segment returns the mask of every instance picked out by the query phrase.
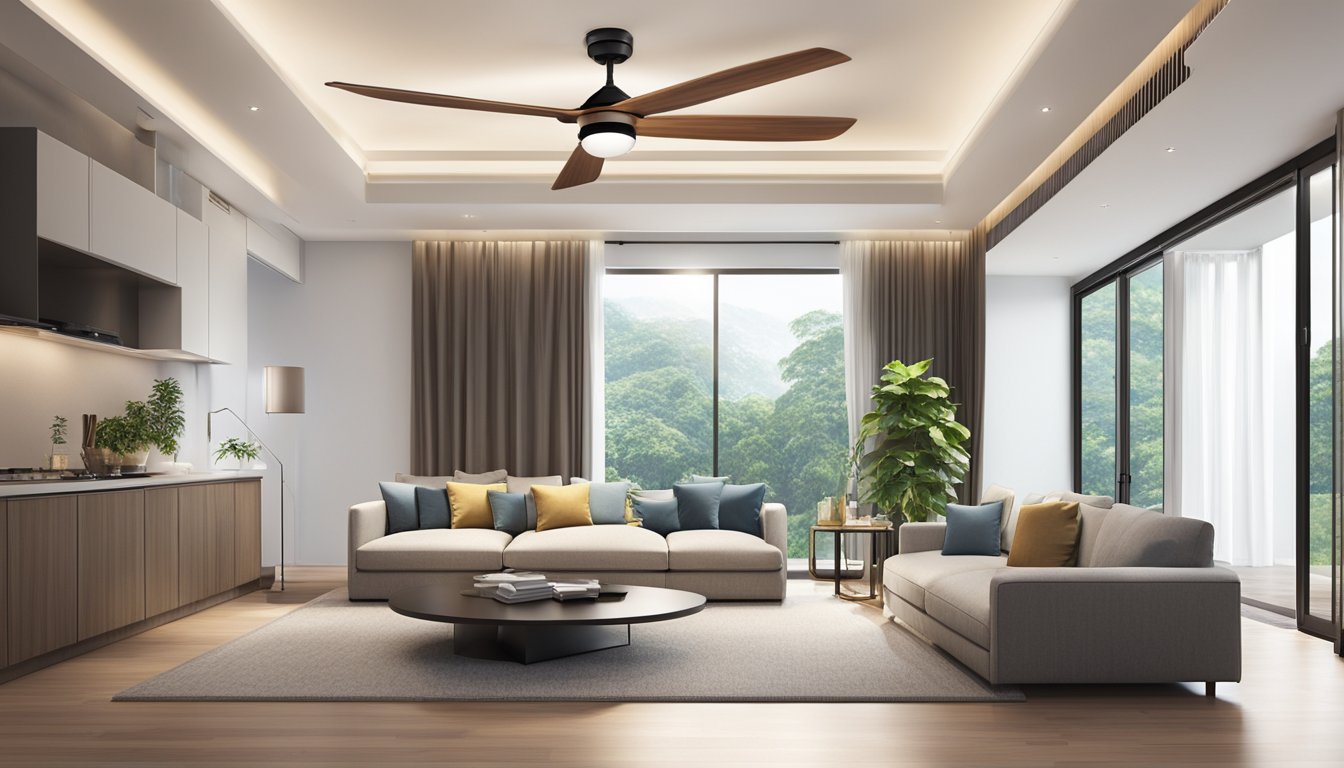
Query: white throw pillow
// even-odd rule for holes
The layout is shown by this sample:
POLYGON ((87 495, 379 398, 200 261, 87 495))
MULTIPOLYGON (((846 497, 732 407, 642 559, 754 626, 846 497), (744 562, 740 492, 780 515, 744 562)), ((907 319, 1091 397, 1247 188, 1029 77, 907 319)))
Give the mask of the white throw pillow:
POLYGON ((1014 505, 1015 499, 1015 493, 1012 489, 992 483, 980 496, 979 503, 984 504, 1002 500, 1003 504, 1000 522, 1000 537, 1001 551, 1008 552, 1011 538, 1010 525, 1015 526, 1016 521, 1014 505))

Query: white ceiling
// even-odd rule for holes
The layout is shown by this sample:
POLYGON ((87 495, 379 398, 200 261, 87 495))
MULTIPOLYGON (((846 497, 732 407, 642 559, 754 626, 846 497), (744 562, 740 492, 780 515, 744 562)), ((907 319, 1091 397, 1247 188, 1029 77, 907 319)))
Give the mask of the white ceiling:
POLYGON ((826 234, 971 226, 1016 185, 1132 68, 1191 6, 1193 0, 856 0, 842 4, 784 0, 654 3, 392 0, 22 0, 61 36, 37 27, 14 3, 1 11, 0 42, 126 125, 140 108, 158 117, 163 153, 253 214, 285 224, 307 239, 374 239, 490 232, 811 232, 826 234), (645 139, 632 154, 611 164, 603 181, 557 194, 548 185, 575 142, 573 127, 538 118, 436 109, 364 99, 320 86, 331 79, 560 106, 575 106, 602 82, 602 70, 586 58, 581 37, 589 28, 615 25, 635 33, 635 56, 617 69, 617 83, 633 95, 745 62, 812 46, 832 47, 854 57, 849 63, 688 110, 702 112, 834 114, 859 118, 851 132, 830 142, 763 145, 645 139), (109 88, 109 70, 123 85, 109 88))
POLYGON ((1336 110, 1344 105, 1344 49, 1338 37, 1344 26, 1344 3, 1337 0, 1233 0, 1186 53, 1192 76, 1037 212, 989 252, 989 273, 1086 276, 1333 134, 1336 110))

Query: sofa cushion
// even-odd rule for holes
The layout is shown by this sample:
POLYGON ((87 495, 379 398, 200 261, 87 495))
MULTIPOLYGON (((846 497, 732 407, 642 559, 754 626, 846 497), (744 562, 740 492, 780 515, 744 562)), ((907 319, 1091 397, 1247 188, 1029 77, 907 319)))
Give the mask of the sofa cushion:
POLYGON ((1108 510, 1095 542, 1090 565, 1094 567, 1207 567, 1213 564, 1213 527, 1207 522, 1191 518, 1174 517, 1124 504, 1117 504, 1108 510))
POLYGON ((397 472, 394 476, 395 481, 401 483, 406 483, 424 487, 441 488, 445 488, 446 482, 454 480, 454 476, 420 476, 397 472))
POLYGON ((885 587, 916 607, 925 610, 926 589, 935 579, 952 574, 988 569, 997 570, 1006 566, 1006 555, 945 557, 937 550, 895 555, 884 562, 883 583, 885 587))
POLYGON ((445 486, 436 487, 414 486, 415 497, 419 520, 418 527, 422 529, 450 527, 450 506, 445 486))
POLYGON ((942 554, 950 556, 973 555, 995 556, 1000 553, 1001 522, 1004 505, 1001 500, 975 506, 948 504, 945 510, 947 525, 942 554))
POLYGON ((967 639, 986 649, 990 648, 990 610, 991 582, 999 568, 974 570, 944 575, 932 581, 926 590, 925 611, 932 617, 967 639))
POLYGON ((981 495, 979 501, 982 504, 998 501, 1003 501, 1000 518, 1000 549, 1005 552, 1009 551, 1011 536, 1008 530, 1010 522, 1015 523, 1014 515, 1016 495, 1013 490, 993 483, 981 495))
POLYGON ((460 528, 477 528, 494 529, 494 523, 488 500, 488 491, 506 491, 506 485, 502 482, 495 484, 481 484, 461 482, 447 482, 447 492, 449 497, 451 516, 450 527, 455 529, 460 528))
POLYGON ((524 494, 526 506, 526 528, 531 529, 536 528, 537 516, 534 496, 530 492, 532 487, 536 485, 555 486, 563 486, 562 476, 558 475, 545 476, 521 477, 507 476, 505 480, 507 492, 524 494))
POLYGON ((719 508, 719 528, 723 530, 736 531, 759 537, 763 536, 762 525, 760 519, 761 510, 767 489, 764 483, 741 485, 724 485, 719 508))
POLYGON ((719 507, 724 488, 724 483, 717 481, 704 483, 674 483, 673 490, 678 508, 679 530, 703 530, 719 528, 719 507))
POLYGON ((494 571, 503 568, 502 554, 511 537, 503 531, 479 529, 430 529, 409 531, 377 538, 359 547, 355 554, 357 569, 367 571, 494 571))
POLYGON ((1109 509, 1095 506, 1085 503, 1079 503, 1079 520, 1078 565, 1082 567, 1091 566, 1096 548, 1096 543, 1109 509))
POLYGON ((1024 506, 1021 510, 1013 549, 1008 558, 1007 564, 1011 567, 1068 567, 1077 565, 1079 503, 1058 501, 1024 506))
POLYGON ((782 551, 757 536, 733 530, 691 530, 673 532, 667 536, 668 568, 673 571, 777 571, 785 567, 782 551))
POLYGON ((677 503, 675 499, 649 498, 635 495, 632 499, 632 512, 643 528, 649 531, 665 536, 680 529, 678 515, 677 503))
POLYGON ((488 503, 490 507, 495 529, 516 536, 528 530, 527 513, 525 495, 521 493, 511 493, 492 490, 487 492, 488 503))
POLYGON ((1104 509, 1111 509, 1114 505, 1114 499, 1110 496, 1081 494, 1073 491, 1059 490, 1045 494, 1043 501, 1054 501, 1077 502, 1081 504, 1087 504, 1104 509))
POLYGON ((632 487, 631 482, 593 483, 583 478, 571 477, 570 484, 586 484, 590 486, 589 494, 590 514, 594 524, 625 524, 627 498, 632 487))
POLYGON ((666 571, 668 562, 668 548, 663 536, 637 526, 591 525, 536 531, 528 531, 513 540, 504 551, 504 566, 523 570, 596 571, 666 571))
POLYGON ((506 469, 499 469, 480 473, 468 473, 461 470, 455 470, 451 480, 461 483, 482 484, 488 484, 505 483, 509 474, 506 469))
POLYGON ((386 534, 392 534, 419 529, 418 515, 414 485, 396 482, 380 482, 379 486, 386 510, 386 534))
POLYGON ((536 531, 568 527, 593 525, 589 504, 589 485, 576 485, 552 487, 536 483, 532 488, 531 492, 535 499, 536 509, 536 531))

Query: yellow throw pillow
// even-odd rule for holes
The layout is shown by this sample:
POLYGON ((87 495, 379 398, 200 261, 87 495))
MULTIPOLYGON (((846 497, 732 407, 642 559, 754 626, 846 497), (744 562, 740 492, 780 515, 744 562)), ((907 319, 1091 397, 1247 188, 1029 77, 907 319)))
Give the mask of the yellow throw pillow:
POLYGON ((1022 567, 1055 567, 1076 565, 1079 534, 1079 503, 1057 501, 1022 506, 1019 510, 1017 524, 1007 565, 1022 567))
POLYGON ((450 528, 494 528, 494 522, 488 499, 488 491, 506 492, 506 483, 478 484, 448 481, 446 485, 449 498, 451 514, 450 528))
POLYGON ((535 485, 530 489, 534 497, 537 514, 536 531, 544 531, 549 529, 576 526, 589 526, 593 525, 589 505, 589 494, 590 486, 586 484, 575 484, 567 486, 549 486, 535 485))

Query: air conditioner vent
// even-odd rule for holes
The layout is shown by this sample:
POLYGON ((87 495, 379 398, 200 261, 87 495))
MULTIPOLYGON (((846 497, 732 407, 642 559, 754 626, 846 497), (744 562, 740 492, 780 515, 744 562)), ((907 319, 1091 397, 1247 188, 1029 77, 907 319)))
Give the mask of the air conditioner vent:
POLYGON ((226 213, 232 213, 232 208, 229 202, 218 195, 214 191, 210 191, 208 197, 209 201, 226 213))

